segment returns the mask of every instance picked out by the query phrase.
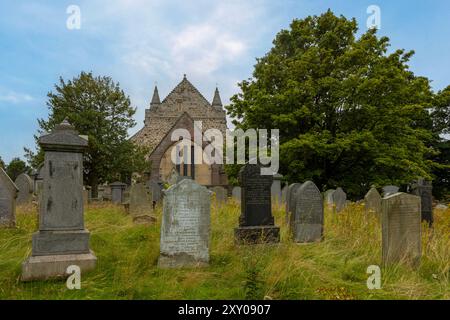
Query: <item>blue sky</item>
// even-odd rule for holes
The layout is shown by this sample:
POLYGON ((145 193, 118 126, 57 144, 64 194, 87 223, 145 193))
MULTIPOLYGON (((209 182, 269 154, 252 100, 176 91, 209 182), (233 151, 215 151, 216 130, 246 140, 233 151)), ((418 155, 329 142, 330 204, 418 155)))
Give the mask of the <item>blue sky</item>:
POLYGON ((107 75, 119 82, 138 110, 135 117, 138 124, 129 134, 133 133, 143 126, 144 111, 149 103, 155 82, 157 81, 161 99, 181 80, 183 73, 210 100, 217 82, 224 104, 238 90, 236 83, 251 76, 256 57, 262 57, 270 48, 274 37, 282 29, 287 28, 293 19, 321 13, 330 8, 337 14, 356 18, 360 28, 359 33, 366 31, 367 9, 369 5, 378 5, 381 11, 381 28, 379 33, 391 39, 392 49, 403 48, 417 51, 411 62, 411 68, 416 74, 431 78, 434 91, 441 90, 450 83, 450 0, 421 1, 417 0, 376 1, 336 0, 332 1, 306 0, 273 1, 257 0, 185 1, 151 0, 21 1, 3 1, 0 5, 0 155, 7 163, 14 157, 23 157, 23 147, 34 147, 33 137, 37 129, 37 118, 47 118, 46 96, 60 77, 69 79, 84 71, 92 71, 98 75, 107 75), (68 5, 78 5, 81 11, 81 29, 69 30, 66 26, 68 5))

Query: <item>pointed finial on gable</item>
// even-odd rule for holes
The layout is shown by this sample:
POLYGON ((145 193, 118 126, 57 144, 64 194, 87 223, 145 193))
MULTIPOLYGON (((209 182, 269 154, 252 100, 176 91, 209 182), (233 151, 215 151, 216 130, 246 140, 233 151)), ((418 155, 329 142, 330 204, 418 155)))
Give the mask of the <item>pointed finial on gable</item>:
POLYGON ((183 80, 187 80, 187 77, 185 73, 183 76, 183 80))
POLYGON ((213 100, 212 102, 212 106, 218 107, 222 107, 223 106, 222 103, 220 96, 220 94, 218 88, 216 87, 213 100))
POLYGON ((158 89, 156 83, 155 86, 153 96, 151 102, 151 106, 154 105, 160 104, 161 103, 160 100, 158 89))

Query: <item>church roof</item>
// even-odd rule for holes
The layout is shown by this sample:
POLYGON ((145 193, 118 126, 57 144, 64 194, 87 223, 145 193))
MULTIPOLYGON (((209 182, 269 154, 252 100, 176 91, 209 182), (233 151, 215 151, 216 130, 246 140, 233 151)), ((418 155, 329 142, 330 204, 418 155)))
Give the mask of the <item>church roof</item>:
POLYGON ((194 100, 198 99, 202 101, 207 105, 211 105, 209 102, 199 91, 187 78, 185 74, 182 80, 166 97, 162 102, 162 104, 169 102, 171 100, 176 101, 180 99, 184 101, 189 100, 194 100))

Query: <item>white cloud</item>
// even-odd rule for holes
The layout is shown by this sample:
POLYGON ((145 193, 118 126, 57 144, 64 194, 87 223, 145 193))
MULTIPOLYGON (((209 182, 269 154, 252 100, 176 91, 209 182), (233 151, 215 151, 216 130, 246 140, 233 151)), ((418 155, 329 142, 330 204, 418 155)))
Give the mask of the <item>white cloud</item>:
POLYGON ((25 102, 29 102, 33 100, 33 97, 28 94, 20 93, 14 92, 16 91, 6 90, 0 90, 0 101, 3 102, 11 103, 16 104, 25 102))

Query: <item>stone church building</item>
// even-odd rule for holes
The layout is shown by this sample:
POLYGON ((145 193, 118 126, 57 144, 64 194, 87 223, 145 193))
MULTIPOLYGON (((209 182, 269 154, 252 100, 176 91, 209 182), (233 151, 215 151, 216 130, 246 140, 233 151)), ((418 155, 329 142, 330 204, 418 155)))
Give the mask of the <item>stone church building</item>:
MULTIPOLYGON (((211 129, 217 129, 221 131, 224 138, 227 127, 226 120, 226 113, 222 104, 218 89, 216 88, 213 99, 211 103, 200 93, 184 75, 182 80, 161 102, 156 85, 149 109, 145 110, 144 127, 130 138, 134 143, 151 148, 149 159, 151 163, 150 180, 158 182, 167 182, 174 169, 181 176, 189 176, 201 185, 210 186, 227 185, 227 178, 222 165, 216 164, 209 165, 205 164, 192 164, 185 160, 187 153, 183 156, 183 150, 179 150, 181 164, 176 165, 171 161, 171 153, 178 141, 171 141, 172 132, 177 129, 187 129, 194 140, 194 121, 202 121, 202 132, 211 129)), ((189 157, 194 160, 194 141, 191 142, 191 150, 189 157)), ((202 149, 209 143, 203 142, 202 149)))

